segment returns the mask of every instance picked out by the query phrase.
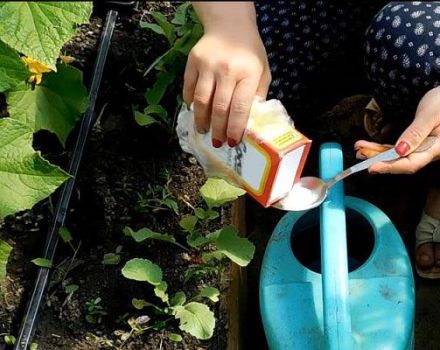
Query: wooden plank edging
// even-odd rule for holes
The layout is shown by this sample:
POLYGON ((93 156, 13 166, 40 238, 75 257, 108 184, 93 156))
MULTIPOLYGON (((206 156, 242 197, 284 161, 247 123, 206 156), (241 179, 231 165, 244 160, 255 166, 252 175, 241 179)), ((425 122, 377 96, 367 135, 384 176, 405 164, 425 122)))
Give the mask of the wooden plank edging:
MULTIPOLYGON (((227 350, 243 350, 243 328, 246 311, 247 289, 246 270, 235 264, 231 264, 229 273, 230 279, 230 283, 226 301, 228 313, 228 343, 227 350)), ((244 195, 232 203, 232 223, 239 231, 241 236, 246 236, 246 199, 244 195)))

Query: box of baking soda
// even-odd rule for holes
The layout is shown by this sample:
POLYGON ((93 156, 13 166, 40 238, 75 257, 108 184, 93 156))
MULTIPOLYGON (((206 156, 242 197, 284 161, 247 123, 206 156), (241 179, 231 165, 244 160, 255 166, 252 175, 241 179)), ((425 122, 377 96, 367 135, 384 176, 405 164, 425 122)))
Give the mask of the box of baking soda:
POLYGON ((177 130, 180 144, 183 150, 194 155, 198 161, 203 167, 208 176, 220 177, 243 188, 264 207, 268 207, 288 194, 294 183, 301 175, 312 141, 295 129, 294 124, 284 107, 279 100, 272 99, 267 101, 255 100, 252 106, 247 126, 240 144, 231 148, 226 143, 220 148, 212 148, 211 133, 200 134, 195 130, 193 110, 184 105, 178 117, 177 130))

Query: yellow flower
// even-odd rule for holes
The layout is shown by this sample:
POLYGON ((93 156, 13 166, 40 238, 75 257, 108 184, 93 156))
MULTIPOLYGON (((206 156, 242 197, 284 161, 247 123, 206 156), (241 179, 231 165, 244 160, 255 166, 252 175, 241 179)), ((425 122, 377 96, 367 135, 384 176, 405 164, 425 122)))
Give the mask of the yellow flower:
POLYGON ((35 82, 35 84, 41 84, 42 80, 42 77, 43 73, 51 72, 53 70, 52 69, 36 60, 29 57, 24 56, 21 58, 27 67, 28 69, 32 74, 29 78, 28 81, 31 83, 35 82))
POLYGON ((75 58, 71 56, 61 55, 60 54, 60 59, 62 63, 67 64, 69 64, 75 61, 75 58))

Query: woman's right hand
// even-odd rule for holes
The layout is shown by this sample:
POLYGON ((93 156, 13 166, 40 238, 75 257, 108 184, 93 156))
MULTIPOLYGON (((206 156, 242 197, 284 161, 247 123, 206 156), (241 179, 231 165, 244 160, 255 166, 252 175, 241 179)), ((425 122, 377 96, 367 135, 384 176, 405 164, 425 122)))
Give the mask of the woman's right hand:
POLYGON ((205 133, 211 128, 213 146, 219 148, 226 140, 232 148, 240 142, 247 123, 252 102, 255 96, 260 96, 265 100, 271 79, 266 52, 258 31, 255 19, 248 15, 237 18, 238 13, 225 11, 229 16, 212 18, 206 14, 201 17, 204 27, 205 33, 189 54, 184 77, 183 98, 188 105, 194 102, 194 111, 197 130, 201 133, 205 133))

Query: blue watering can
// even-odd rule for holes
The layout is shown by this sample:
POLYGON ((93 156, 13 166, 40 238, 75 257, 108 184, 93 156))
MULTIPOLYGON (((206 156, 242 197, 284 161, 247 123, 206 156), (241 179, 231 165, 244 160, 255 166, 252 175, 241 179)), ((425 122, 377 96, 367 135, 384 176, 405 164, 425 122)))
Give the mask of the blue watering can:
MULTIPOLYGON (((326 349, 353 350, 357 349, 374 350, 414 349, 415 288, 411 265, 407 252, 398 232, 388 217, 379 209, 366 201, 352 197, 344 197, 343 185, 341 181, 331 189, 328 197, 321 207, 303 212, 290 212, 281 219, 274 231, 267 247, 263 261, 260 282, 260 306, 264 330, 271 350, 305 350, 326 349)), ((325 181, 343 170, 343 156, 339 144, 329 143, 322 146, 320 152, 320 175, 325 181)))

